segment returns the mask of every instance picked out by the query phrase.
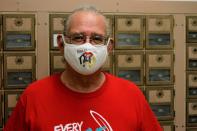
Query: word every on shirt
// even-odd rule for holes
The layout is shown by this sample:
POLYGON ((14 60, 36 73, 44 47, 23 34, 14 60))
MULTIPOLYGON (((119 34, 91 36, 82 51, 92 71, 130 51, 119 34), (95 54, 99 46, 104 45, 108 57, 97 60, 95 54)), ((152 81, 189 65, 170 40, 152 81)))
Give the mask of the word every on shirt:
MULTIPOLYGON (((81 123, 71 123, 64 125, 61 124, 54 127, 54 131, 82 131, 82 127, 83 121, 79 122, 81 123)), ((100 127, 95 130, 96 131, 102 131, 106 128, 104 127, 100 127)), ((85 130, 87 131, 94 131, 90 128, 89 128, 87 129, 85 130)))
MULTIPOLYGON (((107 129, 107 131, 113 131, 113 130, 110 125, 105 119, 105 118, 98 113, 94 111, 90 110, 90 113, 92 117, 98 125, 98 128, 95 129, 95 131, 103 131, 107 129)), ((61 124, 54 126, 54 131, 82 131, 82 129, 83 121, 79 122, 78 122, 63 124, 61 124)), ((92 128, 88 128, 84 131, 93 131, 92 128)))

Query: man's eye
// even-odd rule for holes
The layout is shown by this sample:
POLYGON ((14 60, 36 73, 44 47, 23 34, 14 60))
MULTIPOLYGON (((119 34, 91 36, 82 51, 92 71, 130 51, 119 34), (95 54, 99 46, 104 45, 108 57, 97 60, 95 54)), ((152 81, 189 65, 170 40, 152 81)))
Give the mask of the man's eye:
POLYGON ((76 35, 72 37, 72 41, 80 42, 84 40, 84 36, 82 35, 76 35))
POLYGON ((99 35, 93 37, 93 41, 97 44, 102 43, 104 40, 102 36, 97 36, 99 35))

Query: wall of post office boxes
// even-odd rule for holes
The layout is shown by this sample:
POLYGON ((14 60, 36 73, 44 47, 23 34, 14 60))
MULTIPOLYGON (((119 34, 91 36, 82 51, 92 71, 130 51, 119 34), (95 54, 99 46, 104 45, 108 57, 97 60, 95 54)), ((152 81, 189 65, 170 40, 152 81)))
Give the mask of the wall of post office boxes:
MULTIPOLYGON (((174 33, 175 19, 173 14, 153 14, 149 15, 145 14, 121 14, 105 13, 108 25, 108 33, 114 38, 114 50, 109 56, 103 68, 106 71, 123 78, 134 82, 140 87, 147 99, 151 107, 164 129, 164 131, 174 131, 181 126, 189 131, 193 131, 197 130, 197 15, 195 14, 189 16, 185 15, 185 26, 184 24, 186 41, 186 69, 182 69, 186 72, 186 99, 185 104, 186 112, 181 112, 185 115, 186 121, 184 125, 179 125, 175 122, 176 114, 176 109, 174 108, 175 84, 176 74, 174 74, 176 49, 175 51, 174 33)), ((28 84, 36 80, 37 62, 38 55, 37 54, 36 31, 38 30, 36 22, 36 13, 29 14, 25 13, 0 13, 0 81, 0 129, 5 124, 19 97, 28 84)), ((61 53, 58 50, 57 42, 56 41, 58 34, 62 34, 65 21, 69 13, 48 13, 49 47, 47 50, 49 55, 48 62, 49 60, 49 74, 51 74, 65 70, 64 60, 61 53)))

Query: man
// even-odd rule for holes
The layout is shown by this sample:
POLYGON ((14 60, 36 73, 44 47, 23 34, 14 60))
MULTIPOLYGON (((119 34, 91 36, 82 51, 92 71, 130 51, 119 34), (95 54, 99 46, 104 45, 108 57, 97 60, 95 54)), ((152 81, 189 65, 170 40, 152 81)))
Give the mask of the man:
POLYGON ((76 10, 70 15, 66 24, 65 29, 64 37, 58 36, 58 43, 60 50, 64 55, 66 62, 66 70, 60 74, 53 75, 44 79, 35 82, 28 87, 21 96, 15 109, 9 119, 4 129, 4 131, 72 131, 151 131, 160 131, 162 130, 154 115, 140 90, 132 83, 126 80, 121 79, 101 71, 101 68, 107 58, 108 52, 112 50, 111 39, 106 34, 106 22, 105 17, 98 12, 94 7, 84 7, 76 10))

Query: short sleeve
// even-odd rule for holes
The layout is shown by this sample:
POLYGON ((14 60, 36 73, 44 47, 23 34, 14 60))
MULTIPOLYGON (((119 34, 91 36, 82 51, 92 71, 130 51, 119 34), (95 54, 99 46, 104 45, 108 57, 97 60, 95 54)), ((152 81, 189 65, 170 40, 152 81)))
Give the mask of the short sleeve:
POLYGON ((25 108, 22 102, 21 97, 20 98, 17 104, 8 120, 3 130, 4 131, 27 131, 27 127, 25 121, 25 108))
POLYGON ((142 110, 143 108, 143 114, 142 118, 143 116, 142 121, 143 119, 142 124, 142 131, 163 131, 163 130, 160 125, 155 115, 151 109, 148 103, 145 99, 146 98, 142 99, 143 101, 142 110))

